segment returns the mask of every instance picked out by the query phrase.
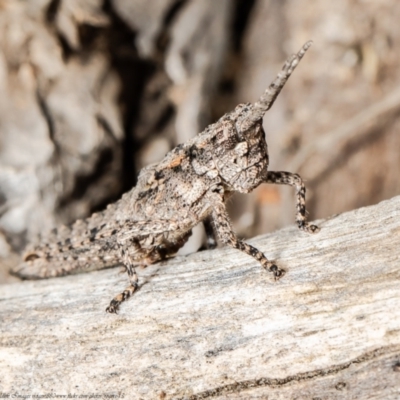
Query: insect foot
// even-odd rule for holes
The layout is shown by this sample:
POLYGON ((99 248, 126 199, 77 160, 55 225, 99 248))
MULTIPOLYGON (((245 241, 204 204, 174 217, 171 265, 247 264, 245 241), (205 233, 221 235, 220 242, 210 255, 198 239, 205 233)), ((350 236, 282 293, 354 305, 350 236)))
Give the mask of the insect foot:
POLYGON ((275 281, 279 280, 281 278, 285 275, 286 271, 282 269, 280 269, 277 265, 273 264, 269 267, 269 271, 270 271, 273 273, 275 281))

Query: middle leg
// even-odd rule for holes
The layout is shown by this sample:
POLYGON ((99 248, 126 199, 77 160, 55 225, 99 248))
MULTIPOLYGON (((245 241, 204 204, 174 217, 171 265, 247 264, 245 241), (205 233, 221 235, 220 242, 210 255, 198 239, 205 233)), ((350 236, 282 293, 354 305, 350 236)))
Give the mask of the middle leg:
POLYGON ((217 246, 217 242, 215 236, 211 217, 209 215, 203 222, 204 230, 205 228, 206 238, 206 248, 209 249, 215 249, 217 246))
POLYGON ((223 202, 218 203, 213 205, 212 215, 216 232, 223 243, 227 244, 247 254, 257 260, 262 266, 266 270, 273 273, 275 280, 279 279, 284 275, 285 271, 272 262, 268 260, 264 254, 256 248, 237 238, 237 237, 232 228, 225 206, 223 202))

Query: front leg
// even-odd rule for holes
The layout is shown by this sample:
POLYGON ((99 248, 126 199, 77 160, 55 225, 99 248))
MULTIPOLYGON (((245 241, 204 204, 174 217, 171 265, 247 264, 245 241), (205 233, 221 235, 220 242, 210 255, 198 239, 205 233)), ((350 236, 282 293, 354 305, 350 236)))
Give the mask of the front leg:
POLYGON ((289 172, 279 171, 280 172, 269 171, 265 180, 263 181, 266 183, 291 185, 296 187, 296 191, 297 199, 296 207, 297 211, 296 216, 296 221, 298 225, 299 229, 309 233, 317 233, 320 229, 315 225, 309 225, 306 220, 306 216, 305 195, 306 191, 305 186, 301 178, 298 174, 294 174, 289 172))
POLYGON ((239 239, 237 237, 232 228, 226 209, 225 205, 221 200, 217 204, 213 204, 212 216, 214 224, 215 230, 222 242, 242 251, 257 260, 261 264, 263 268, 273 273, 275 280, 277 280, 283 276, 285 272, 284 270, 277 267, 273 262, 269 261, 261 251, 239 239))

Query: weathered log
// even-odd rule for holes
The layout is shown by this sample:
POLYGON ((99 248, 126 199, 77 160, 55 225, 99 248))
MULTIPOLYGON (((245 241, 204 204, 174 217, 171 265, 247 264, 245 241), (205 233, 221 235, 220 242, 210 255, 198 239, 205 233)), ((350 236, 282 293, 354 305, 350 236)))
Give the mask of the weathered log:
POLYGON ((400 394, 400 197, 320 221, 321 232, 311 236, 298 231, 294 226, 250 241, 287 270, 287 274, 277 283, 249 257, 234 249, 224 248, 178 257, 140 271, 142 287, 122 308, 119 315, 109 315, 104 311, 110 299, 124 287, 126 278, 114 269, 43 281, 24 282, 0 286, 1 317, 0 356, 0 392, 7 394, 75 394, 79 396, 117 394, 136 399, 172 398, 177 399, 225 398, 312 399, 373 398, 398 399, 400 394))

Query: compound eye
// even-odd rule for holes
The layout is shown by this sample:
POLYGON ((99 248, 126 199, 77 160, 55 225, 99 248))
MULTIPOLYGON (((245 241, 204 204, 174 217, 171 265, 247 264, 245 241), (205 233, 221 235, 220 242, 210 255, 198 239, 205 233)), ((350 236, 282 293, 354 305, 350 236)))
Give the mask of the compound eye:
POLYGON ((243 141, 244 139, 244 138, 241 132, 236 129, 235 130, 235 134, 237 142, 239 142, 239 143, 243 141))

